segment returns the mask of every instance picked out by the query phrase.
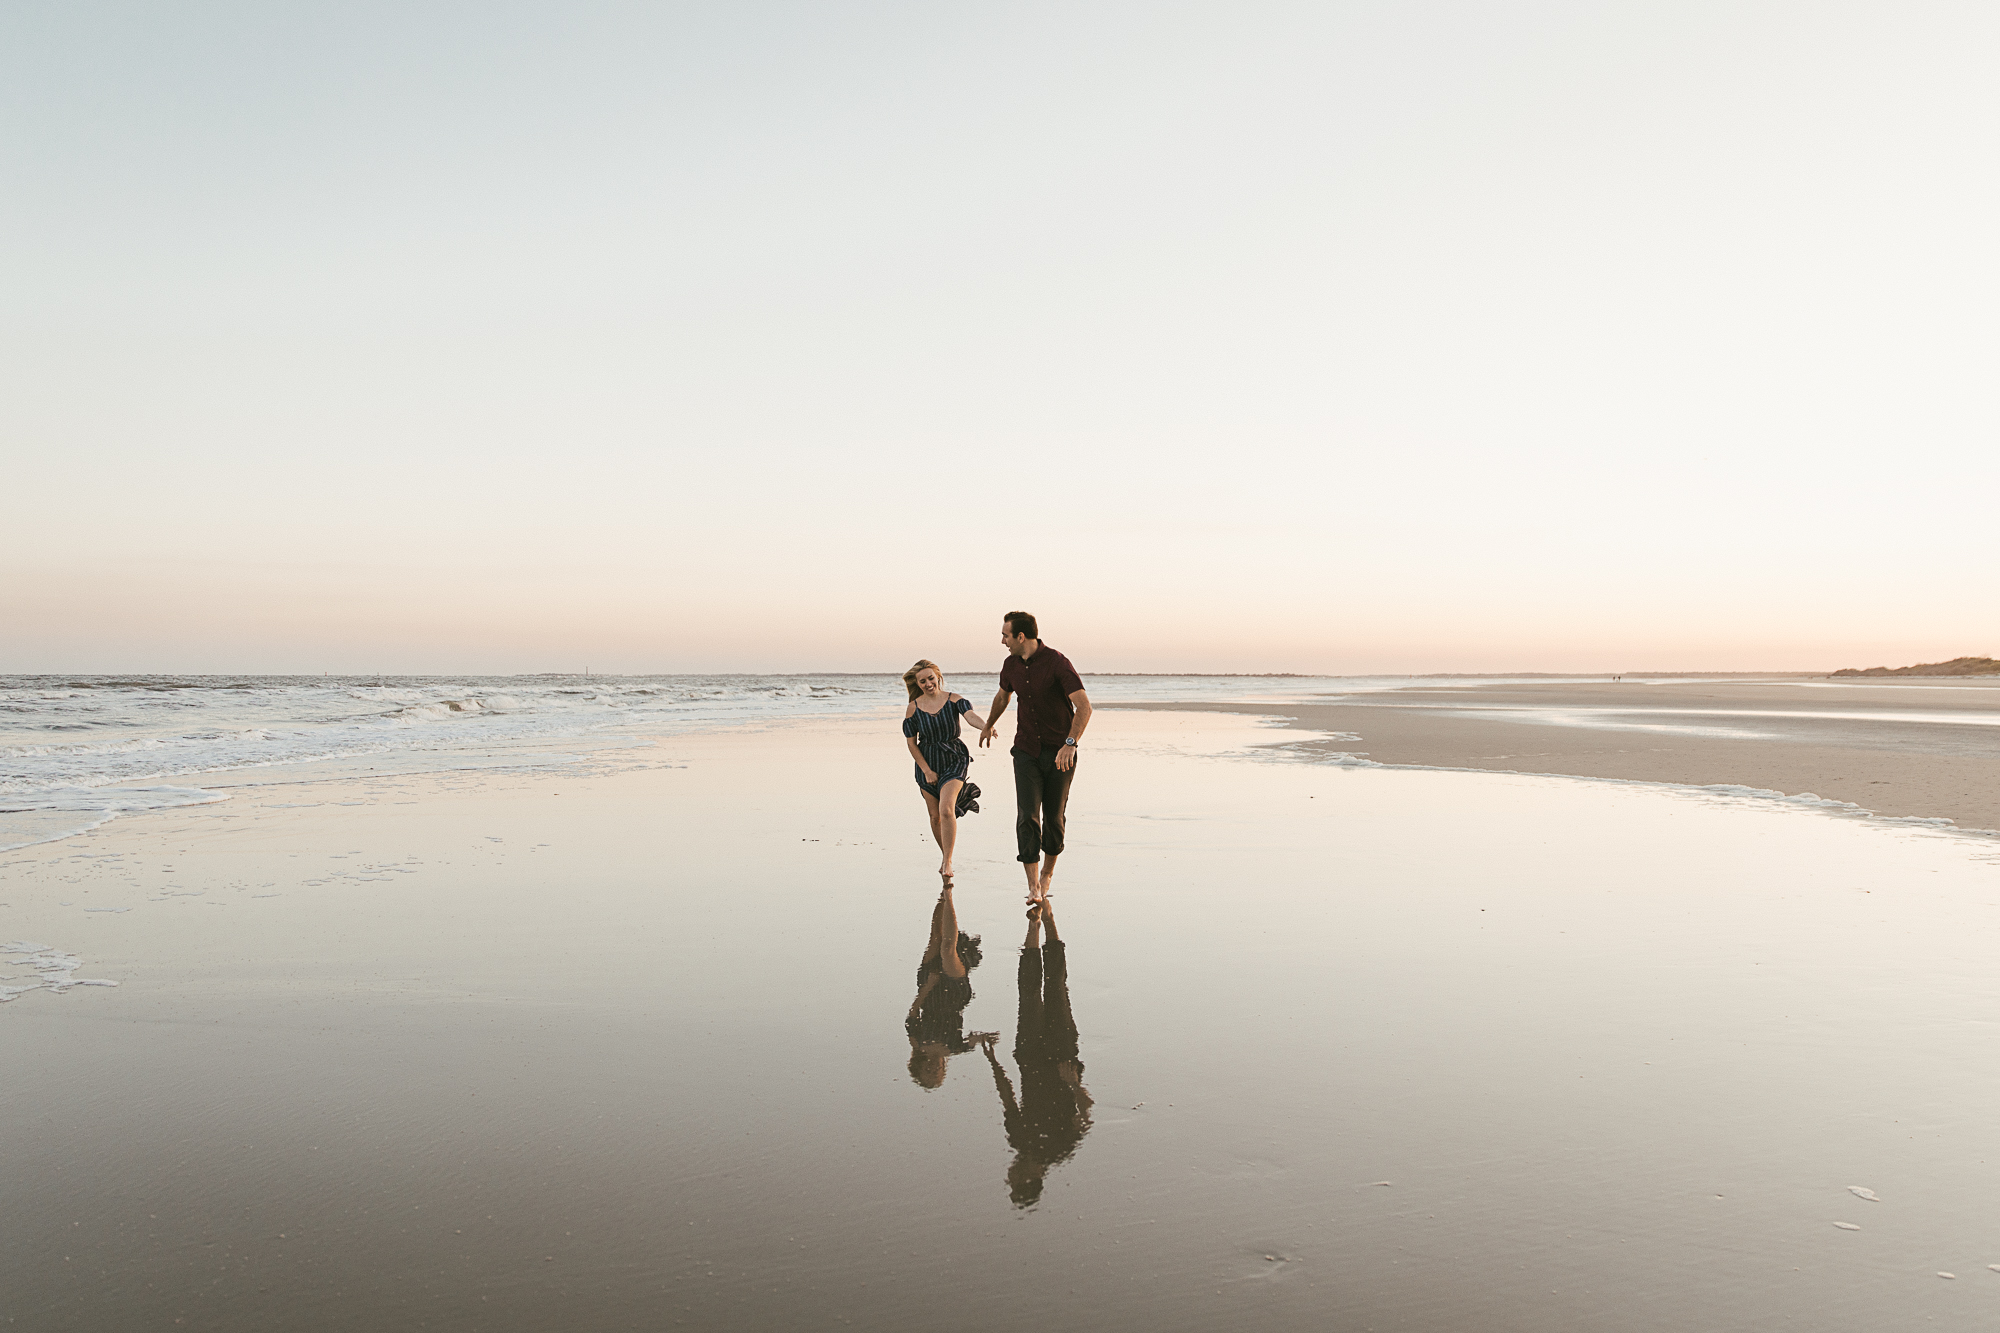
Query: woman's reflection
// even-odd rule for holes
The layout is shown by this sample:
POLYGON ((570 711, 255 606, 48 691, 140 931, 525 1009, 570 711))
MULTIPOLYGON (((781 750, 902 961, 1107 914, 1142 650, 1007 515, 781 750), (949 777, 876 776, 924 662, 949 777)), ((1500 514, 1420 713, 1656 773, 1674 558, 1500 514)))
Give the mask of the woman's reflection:
POLYGON ((950 880, 946 882, 932 915, 930 936, 916 973, 917 992, 904 1023, 911 1047, 908 1069, 914 1082, 933 1090, 943 1084, 949 1055, 971 1051, 974 1040, 989 1039, 993 1034, 974 1033, 970 1039, 962 1032, 963 1011, 974 995, 967 974, 981 962, 980 939, 959 931, 950 880))
POLYGON ((992 1068, 1003 1109, 1006 1134, 1016 1155, 1006 1175, 1014 1205, 1028 1209, 1040 1199, 1047 1170, 1069 1158, 1089 1129, 1092 1100, 1082 1081, 1084 1067, 1079 1057, 1077 1032, 1068 995, 1065 951, 1049 901, 1033 905, 1019 965, 1019 1012, 1014 1057, 1019 1067, 1022 1095, 1017 1103, 1007 1072, 994 1054, 995 1034, 977 1034, 992 1068), (1048 943, 1040 943, 1045 928, 1048 943))

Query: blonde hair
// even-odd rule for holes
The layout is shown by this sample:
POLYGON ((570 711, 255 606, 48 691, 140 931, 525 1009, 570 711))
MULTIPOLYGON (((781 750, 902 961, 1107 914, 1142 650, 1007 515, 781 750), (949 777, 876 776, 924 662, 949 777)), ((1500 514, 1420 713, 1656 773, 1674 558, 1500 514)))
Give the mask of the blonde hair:
POLYGON ((922 691, 916 683, 916 676, 926 668, 937 671, 940 685, 942 685, 944 677, 941 669, 933 662, 927 659, 919 659, 912 667, 903 674, 902 678, 908 690, 909 700, 913 702, 920 697, 922 691))

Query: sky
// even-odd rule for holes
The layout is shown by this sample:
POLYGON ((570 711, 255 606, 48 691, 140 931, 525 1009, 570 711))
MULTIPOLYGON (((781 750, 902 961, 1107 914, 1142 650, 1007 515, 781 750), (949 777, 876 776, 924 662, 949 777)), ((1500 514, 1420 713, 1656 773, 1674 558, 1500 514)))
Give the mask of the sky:
POLYGON ((1828 3, 650 4, 18 4, 0 10, 0 672, 897 671, 921 655, 957 668, 997 660, 1000 614, 1023 608, 1084 671, 1821 670, 2000 652, 2000 318, 2000 10, 1988 4, 1828 3))

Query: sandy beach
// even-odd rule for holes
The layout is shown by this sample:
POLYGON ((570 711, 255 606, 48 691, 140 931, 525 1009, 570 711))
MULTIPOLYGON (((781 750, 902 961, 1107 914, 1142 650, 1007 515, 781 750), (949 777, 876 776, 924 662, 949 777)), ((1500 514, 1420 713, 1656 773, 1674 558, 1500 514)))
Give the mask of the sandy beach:
POLYGON ((962 840, 958 915, 984 951, 941 1082, 921 1086, 905 1021, 938 881, 891 715, 713 729, 562 770, 287 778, 0 857, 0 933, 107 987, 28 990, 0 1008, 10 1224, 0 1232, 0 1319, 23 1329, 927 1328, 1025 1327, 1555 1329, 1990 1327, 2000 1286, 1988 1217, 2000 1170, 1986 1144, 2000 1082, 1981 1052, 2000 937, 2000 868, 1984 840, 1709 792, 1319 763, 1271 720, 1209 712, 1104 711, 1079 776, 1056 898, 1080 1071, 1057 1116, 1020 1049, 1024 934, 1003 764, 974 765, 989 800, 962 840))
POLYGON ((567 5, 41 5, 8 10, 0 433, 13 501, 0 537, 0 1333, 1987 1333, 2000 1328, 2000 643, 1994 642, 1995 320, 2000 7, 1961 4, 567 5))
MULTIPOLYGON (((1966 831, 2000 829, 2000 679, 1835 682, 1803 676, 1718 680, 1694 678, 1591 682, 1427 683, 1386 693, 1360 693, 1279 709, 1301 729, 1335 734, 1335 738, 1302 742, 1316 754, 1354 754, 1382 764, 1553 774, 1697 786, 1738 785, 1847 803, 1886 817, 1949 820, 1966 831)), ((1270 714, 1268 706, 1196 703, 1185 707, 1270 714)))

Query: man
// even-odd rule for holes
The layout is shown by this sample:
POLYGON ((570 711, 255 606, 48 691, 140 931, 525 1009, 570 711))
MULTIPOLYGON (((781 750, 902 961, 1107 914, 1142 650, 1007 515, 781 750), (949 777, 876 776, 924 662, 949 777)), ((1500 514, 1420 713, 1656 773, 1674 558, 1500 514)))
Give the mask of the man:
POLYGON ((1041 1200, 1048 1171, 1073 1155, 1092 1126, 1092 1096, 1083 1084, 1077 1025, 1071 1012, 1064 945, 1059 936, 1051 903, 1045 900, 1032 909, 1018 971, 1019 1005, 1014 1056, 1020 1067, 1020 1098, 994 1050, 998 1034, 973 1034, 987 1055, 1001 1103, 1006 1136, 1016 1155, 1005 1176, 1015 1206, 1027 1209, 1041 1200), (1048 943, 1040 943, 1042 925, 1047 924, 1048 943))
POLYGON ((1020 694, 1016 736, 1011 750, 1016 787, 1018 860, 1023 864, 1031 904, 1045 900, 1058 856, 1063 851, 1066 803, 1081 738, 1089 722, 1092 708, 1077 672, 1065 656, 1039 640, 1036 618, 1027 612, 1014 611, 1003 617, 1002 642, 1010 654, 1000 673, 999 687, 978 744, 988 746, 1013 694, 1020 694))

